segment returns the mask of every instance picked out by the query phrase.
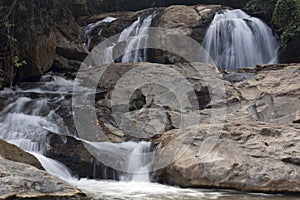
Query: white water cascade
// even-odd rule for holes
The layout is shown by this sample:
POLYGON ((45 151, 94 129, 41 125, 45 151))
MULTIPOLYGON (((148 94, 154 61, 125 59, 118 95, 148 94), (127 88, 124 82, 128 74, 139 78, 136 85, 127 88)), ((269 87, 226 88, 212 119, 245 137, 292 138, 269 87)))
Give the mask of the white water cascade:
MULTIPOLYGON (((148 33, 148 29, 151 25, 153 19, 155 15, 155 13, 151 15, 150 15, 144 19, 140 17, 135 21, 128 27, 126 28, 121 32, 118 40, 117 43, 125 43, 125 49, 124 49, 127 53, 122 57, 121 62, 125 63, 134 62, 143 62, 147 61, 147 53, 148 33), (133 51, 129 51, 132 49, 137 49, 133 51)), ((103 55, 102 57, 101 55, 102 61, 102 63, 106 64, 110 64, 111 61, 114 60, 113 57, 114 48, 116 47, 118 48, 117 44, 113 44, 102 51, 103 55)))
POLYGON ((150 182, 150 174, 154 159, 153 157, 148 158, 147 153, 150 152, 151 144, 150 142, 139 142, 141 143, 137 143, 135 147, 129 157, 129 159, 127 165, 127 173, 122 177, 121 178, 122 181, 129 181, 146 182, 150 182))
POLYGON ((119 42, 126 41, 126 45, 125 52, 129 51, 129 50, 134 48, 137 49, 132 52, 128 53, 123 56, 122 61, 123 63, 134 62, 143 62, 147 61, 147 48, 146 48, 148 40, 148 34, 147 27, 148 29, 151 25, 154 15, 150 15, 142 21, 139 17, 137 21, 136 21, 129 27, 125 29, 124 30, 121 34, 119 38, 119 42), (138 50, 141 49, 143 50, 138 50))
MULTIPOLYGON (((234 10, 229 10, 216 14, 210 25, 205 37, 203 45, 218 67, 228 70, 245 67, 254 66, 258 64, 271 64, 277 62, 277 51, 279 47, 279 44, 274 35, 270 27, 269 27, 263 22, 260 19, 250 16, 241 10, 238 9, 234 10)), ((208 62, 210 58, 204 58, 204 60, 208 62)))
MULTIPOLYGON (((111 17, 107 17, 102 20, 98 21, 94 23, 89 24, 85 27, 84 28, 85 33, 86 37, 86 43, 85 41, 84 45, 89 48, 91 43, 91 41, 93 37, 93 31, 98 27, 106 23, 110 23, 116 20, 118 18, 111 17)), ((97 35, 100 36, 102 32, 102 29, 100 29, 97 35)))

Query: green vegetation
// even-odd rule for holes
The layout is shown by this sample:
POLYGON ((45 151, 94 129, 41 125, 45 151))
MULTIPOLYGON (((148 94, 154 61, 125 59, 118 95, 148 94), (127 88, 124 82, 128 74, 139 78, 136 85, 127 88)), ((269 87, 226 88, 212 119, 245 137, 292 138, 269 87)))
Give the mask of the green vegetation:
POLYGON ((66 19, 68 14, 64 8, 72 2, 72 0, 2 0, 0 7, 0 84, 0 88, 4 85, 12 85, 17 72, 19 68, 26 65, 30 65, 28 56, 30 56, 36 43, 37 37, 42 36, 48 36, 51 31, 60 23, 62 19, 66 19))
POLYGON ((290 40, 295 36, 300 34, 300 0, 278 0, 275 7, 273 15, 273 23, 277 29, 281 34, 282 44, 284 48, 290 40))
POLYGON ((300 34, 300 0, 252 0, 247 3, 247 9, 256 12, 262 12, 267 20, 275 29, 281 36, 282 43, 282 47, 285 48, 288 42, 295 36, 300 34))

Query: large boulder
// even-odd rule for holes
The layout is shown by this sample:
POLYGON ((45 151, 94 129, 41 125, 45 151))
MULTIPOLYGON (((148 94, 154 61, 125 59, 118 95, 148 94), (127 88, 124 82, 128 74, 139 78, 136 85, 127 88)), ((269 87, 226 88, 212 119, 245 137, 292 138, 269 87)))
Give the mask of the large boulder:
POLYGON ((43 171, 37 169, 29 165, 15 162, 4 159, 0 157, 0 186, 1 184, 0 193, 0 199, 22 199, 26 198, 35 199, 81 199, 80 191, 73 186, 43 171))
POLYGON ((54 33, 55 32, 50 32, 49 35, 41 36, 37 36, 31 44, 31 46, 27 47, 26 52, 27 59, 26 57, 26 59, 27 65, 21 66, 23 67, 18 68, 18 75, 17 80, 30 81, 38 80, 42 75, 49 71, 53 63, 55 56, 56 37, 54 33))
POLYGON ((100 98, 96 98, 98 107, 107 108, 113 116, 112 124, 116 127, 123 130, 125 135, 130 135, 135 137, 148 139, 167 130, 180 127, 180 119, 183 114, 186 121, 183 126, 193 125, 192 121, 200 120, 199 110, 217 106, 219 104, 230 105, 241 100, 242 96, 229 82, 224 81, 219 84, 213 85, 216 79, 219 79, 219 73, 216 67, 208 64, 197 63, 189 64, 181 64, 167 65, 155 63, 117 63, 106 66, 89 68, 80 72, 76 78, 82 79, 82 83, 96 85, 105 92, 100 98), (102 67, 107 67, 101 77, 99 75, 103 69, 102 67), (212 92, 217 95, 215 99, 211 99, 212 92))
MULTIPOLYGON (((110 179, 117 180, 119 176, 115 170, 105 166, 105 165, 98 161, 96 157, 89 150, 86 145, 89 145, 81 140, 75 138, 71 136, 65 136, 54 134, 49 134, 48 137, 49 142, 47 151, 44 155, 48 157, 56 160, 66 165, 71 172, 72 176, 75 176, 79 178, 93 178, 110 179)), ((113 136, 108 136, 109 138, 113 136)))
POLYGON ((76 71, 80 68, 81 62, 85 59, 89 52, 83 44, 84 42, 84 38, 83 31, 79 25, 72 21, 68 25, 64 25, 60 26, 56 32, 55 57, 53 63, 52 70, 57 71, 76 71))
POLYGON ((300 65, 267 65, 237 70, 230 75, 253 74, 249 76, 245 76, 241 81, 230 83, 231 87, 225 89, 238 90, 242 96, 239 101, 229 104, 225 120, 221 123, 214 123, 206 113, 211 112, 219 113, 217 108, 203 110, 201 123, 180 129, 170 130, 156 140, 160 142, 157 167, 163 166, 167 162, 171 162, 168 166, 158 170, 157 177, 160 182, 187 187, 214 187, 263 192, 300 192, 300 165, 299 160, 300 156, 299 105, 295 102, 299 101, 300 65), (216 141, 212 136, 210 130, 219 130, 212 135, 218 136, 216 141), (186 151, 178 152, 178 147, 186 151))
POLYGON ((11 160, 11 161, 23 163, 31 165, 37 168, 42 170, 43 168, 37 158, 30 154, 24 151, 18 147, 14 145, 8 143, 0 139, 0 156, 5 159, 11 160))

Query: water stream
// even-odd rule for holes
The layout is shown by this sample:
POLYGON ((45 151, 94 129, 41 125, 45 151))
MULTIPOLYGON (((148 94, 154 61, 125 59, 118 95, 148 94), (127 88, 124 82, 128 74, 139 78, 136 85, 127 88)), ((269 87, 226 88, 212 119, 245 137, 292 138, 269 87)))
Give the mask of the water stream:
MULTIPOLYGON (((159 200, 180 199, 184 200, 209 199, 233 200, 237 199, 278 200, 288 200, 296 198, 279 195, 241 193, 233 191, 216 190, 184 189, 151 182, 151 173, 155 157, 149 160, 143 155, 151 150, 151 142, 125 142, 118 144, 83 141, 92 145, 100 151, 106 151, 116 155, 116 159, 123 158, 126 162, 127 172, 122 174, 119 181, 79 179, 72 176, 67 166, 57 161, 44 156, 47 149, 47 133, 50 132, 63 135, 72 135, 72 127, 65 122, 71 112, 71 98, 74 84, 79 84, 75 81, 66 79, 59 75, 48 74, 42 78, 40 83, 25 84, 12 90, 6 89, 0 93, 0 98, 5 102, 0 115, 0 138, 18 146, 36 156, 47 172, 75 185, 87 194, 95 199, 130 199, 159 200)), ((275 39, 269 41, 265 38, 270 38, 271 30, 256 18, 252 18, 238 10, 217 14, 205 38, 205 45, 213 55, 219 65, 232 68, 252 65, 256 63, 272 62, 276 55, 277 43, 275 39), (231 32, 235 37, 220 34, 219 31, 223 26, 228 27, 223 33, 231 32), (219 35, 226 42, 220 46, 219 35), (264 48, 260 49, 259 42, 265 41, 264 48), (243 40, 240 34, 246 34, 247 41, 243 40), (245 55, 236 55, 236 51, 241 53, 246 50, 245 55)), ((138 62, 147 60, 146 52, 147 34, 144 28, 150 26, 154 15, 151 15, 144 19, 139 18, 121 33, 119 41, 124 41, 130 36, 131 40, 127 41, 127 48, 135 46, 142 50, 128 53, 122 58, 122 62, 138 62)), ((86 34, 90 35, 94 28, 106 22, 112 22, 115 18, 108 18, 86 27, 86 34)), ((108 54, 112 54, 114 45, 107 49, 108 54)), ((90 45, 90 37, 86 45, 90 45)))
MULTIPOLYGON (((279 43, 276 39, 270 27, 269 27, 263 22, 260 19, 250 16, 241 10, 238 9, 234 10, 227 10, 216 14, 207 31, 203 45, 218 66, 228 70, 245 67, 254 66, 258 64, 270 64, 277 63, 277 51, 279 47, 279 43)), ((207 57, 205 60, 209 60, 207 57)))

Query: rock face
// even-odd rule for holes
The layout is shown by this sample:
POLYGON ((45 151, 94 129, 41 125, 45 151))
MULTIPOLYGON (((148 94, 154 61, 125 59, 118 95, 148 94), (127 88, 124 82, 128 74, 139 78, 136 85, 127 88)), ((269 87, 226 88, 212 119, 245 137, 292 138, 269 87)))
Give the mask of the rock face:
POLYGON ((235 73, 239 76, 244 73, 253 75, 240 82, 228 83, 232 87, 226 87, 226 93, 233 93, 229 91, 234 89, 240 92, 241 96, 240 100, 230 104, 227 108, 225 122, 218 124, 210 121, 206 114, 210 112, 219 112, 218 108, 206 109, 201 111, 203 118, 201 124, 167 132, 162 136, 157 166, 169 161, 170 157, 176 158, 170 165, 160 170, 157 175, 158 180, 165 183, 188 187, 218 187, 252 191, 275 192, 300 192, 300 167, 299 163, 300 153, 300 135, 299 116, 300 105, 298 104, 300 95, 299 85, 300 65, 273 65, 269 66, 259 66, 247 69, 241 69, 235 73), (213 134, 220 134, 214 144, 210 138, 209 127, 217 127, 222 126, 213 134), (174 157, 174 152, 178 151, 178 147, 187 148, 180 157, 174 157))
POLYGON ((8 143, 2 140, 0 140, 0 155, 2 158, 16 162, 18 162, 28 164, 33 166, 39 169, 43 169, 43 168, 38 160, 32 155, 22 150, 18 147, 14 145, 8 143))
POLYGON ((56 31, 55 56, 53 63, 52 70, 57 71, 76 71, 80 68, 81 63, 89 53, 87 49, 85 48, 83 44, 84 40, 83 31, 80 26, 76 23, 72 22, 68 25, 62 26, 56 31))
MULTIPOLYGON (((126 28, 130 26, 135 21, 139 18, 142 20, 148 16, 154 13, 154 17, 152 21, 151 27, 157 27, 165 29, 168 29, 166 35, 161 35, 162 39, 167 38, 169 34, 172 35, 175 33, 177 33, 188 36, 195 40, 200 44, 202 43, 206 33, 206 31, 215 14, 221 10, 229 7, 218 5, 201 5, 193 6, 175 5, 165 8, 154 8, 143 10, 136 12, 132 12, 124 13, 124 16, 120 17, 115 21, 109 24, 104 26, 101 33, 102 39, 97 41, 92 40, 92 48, 104 39, 104 38, 108 38, 120 33, 126 28)), ((156 50, 149 49, 147 55, 148 53, 148 58, 147 58, 149 62, 169 64, 170 63, 182 62, 183 59, 171 53, 165 51, 154 49, 156 50)), ((187 46, 190 44, 182 44, 182 46, 187 46)))
POLYGON ((81 178, 95 178, 110 179, 114 179, 114 180, 118 179, 117 175, 114 170, 109 168, 98 162, 96 158, 88 151, 83 142, 74 138, 70 136, 61 136, 54 134, 48 134, 49 142, 49 147, 45 155, 50 158, 54 159, 62 163, 68 167, 71 171, 72 175, 81 178), (101 173, 105 171, 107 173, 101 173))
POLYGON ((40 76, 48 72, 51 67, 52 66, 55 55, 55 42, 56 38, 54 33, 50 31, 49 35, 45 36, 39 36, 33 44, 32 46, 28 47, 27 57, 27 65, 20 68, 19 69, 18 74, 18 79, 26 81, 38 80, 40 76))
POLYGON ((0 193, 0 199, 20 199, 24 198, 37 199, 41 199, 45 198, 52 199, 80 199, 80 191, 73 186, 48 174, 33 167, 29 165, 25 164, 18 163, 1 158, 0 159, 0 186, 1 184, 0 193))
MULTIPOLYGON (((155 18, 153 22, 153 26, 168 29, 168 34, 172 34, 176 33, 185 35, 190 37, 196 41, 200 44, 202 43, 206 33, 206 31, 215 14, 219 11, 228 7, 217 5, 207 5, 191 6, 175 5, 164 9, 163 13, 155 18)), ((172 55, 172 53, 159 50, 152 50, 148 53, 150 54, 149 62, 169 63, 184 62, 183 59, 178 57, 179 56, 172 55)), ((182 46, 189 46, 189 44, 182 44, 182 46)))

